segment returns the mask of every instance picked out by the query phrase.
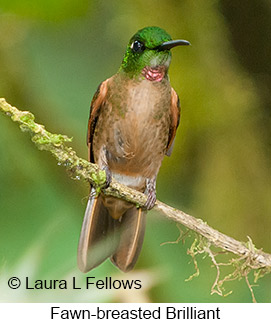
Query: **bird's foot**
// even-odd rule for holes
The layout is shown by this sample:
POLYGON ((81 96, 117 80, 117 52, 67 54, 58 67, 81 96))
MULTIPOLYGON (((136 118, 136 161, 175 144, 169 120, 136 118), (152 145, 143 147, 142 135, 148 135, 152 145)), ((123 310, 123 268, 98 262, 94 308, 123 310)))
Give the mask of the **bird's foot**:
POLYGON ((146 209, 149 210, 153 208, 156 202, 156 179, 147 179, 146 184, 146 188, 145 193, 147 196, 147 200, 144 206, 145 206, 146 209))
POLYGON ((106 177, 105 188, 109 187, 110 184, 112 180, 112 173, 109 168, 108 166, 104 166, 103 165, 102 170, 104 170, 106 174, 106 177))

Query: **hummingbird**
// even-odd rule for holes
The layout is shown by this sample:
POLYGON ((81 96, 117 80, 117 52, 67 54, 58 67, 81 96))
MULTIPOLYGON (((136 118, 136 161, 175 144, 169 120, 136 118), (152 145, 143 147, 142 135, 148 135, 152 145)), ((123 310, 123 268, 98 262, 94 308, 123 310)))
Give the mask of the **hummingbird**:
POLYGON ((123 272, 130 271, 135 265, 142 247, 146 223, 146 214, 156 203, 156 178, 163 159, 165 155, 170 156, 173 148, 175 135, 179 124, 180 116, 180 105, 178 95, 170 85, 168 71, 171 60, 171 48, 182 45, 191 45, 187 40, 173 40, 166 31, 158 27, 146 27, 138 31, 130 40, 120 67, 117 73, 100 84, 91 102, 87 139, 89 161, 96 164, 106 172, 106 183, 110 184, 112 177, 121 183, 146 194, 147 200, 145 206, 139 208, 132 204, 120 199, 96 193, 95 188, 91 187, 80 236, 78 248, 78 267, 83 272, 87 272, 96 267, 108 258, 123 272))

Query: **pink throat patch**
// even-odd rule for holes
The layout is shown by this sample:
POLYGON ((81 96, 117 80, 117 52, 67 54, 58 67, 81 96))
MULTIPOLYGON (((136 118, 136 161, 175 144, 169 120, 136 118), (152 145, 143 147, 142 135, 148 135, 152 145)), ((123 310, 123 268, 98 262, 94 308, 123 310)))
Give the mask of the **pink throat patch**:
POLYGON ((161 82, 165 75, 165 67, 163 66, 156 67, 154 68, 147 66, 142 70, 142 71, 143 76, 148 80, 150 81, 161 82))

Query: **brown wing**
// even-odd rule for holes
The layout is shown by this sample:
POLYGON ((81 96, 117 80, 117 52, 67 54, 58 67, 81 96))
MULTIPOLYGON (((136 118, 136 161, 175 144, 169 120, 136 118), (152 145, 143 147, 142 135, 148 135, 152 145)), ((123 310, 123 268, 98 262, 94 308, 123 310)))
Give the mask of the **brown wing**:
POLYGON ((175 134, 176 136, 176 131, 178 127, 180 119, 180 103, 179 98, 177 94, 173 88, 171 90, 171 109, 170 113, 171 119, 171 123, 169 131, 169 137, 166 154, 168 156, 170 156, 172 152, 174 144, 175 134))
POLYGON ((108 79, 106 80, 100 84, 96 92, 93 97, 91 104, 90 110, 90 114, 88 124, 87 142, 88 148, 88 158, 90 162, 94 162, 94 158, 92 148, 92 142, 96 124, 99 116, 100 111, 105 102, 108 86, 107 88, 108 80, 108 79))

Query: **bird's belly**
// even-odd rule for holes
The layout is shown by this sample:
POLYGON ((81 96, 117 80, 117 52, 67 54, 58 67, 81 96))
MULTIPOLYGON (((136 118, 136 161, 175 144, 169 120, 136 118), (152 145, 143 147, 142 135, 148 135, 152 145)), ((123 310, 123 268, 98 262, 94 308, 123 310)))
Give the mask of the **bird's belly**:
POLYGON ((159 120, 145 116, 145 119, 141 120, 131 112, 131 116, 127 115, 125 119, 117 122, 112 126, 112 134, 110 144, 107 148, 109 152, 108 160, 108 164, 113 173, 117 173, 127 177, 120 178, 120 181, 125 183, 126 185, 133 186, 134 181, 131 177, 151 178, 156 176, 164 156, 168 140, 169 128, 169 121, 166 115, 159 120))

